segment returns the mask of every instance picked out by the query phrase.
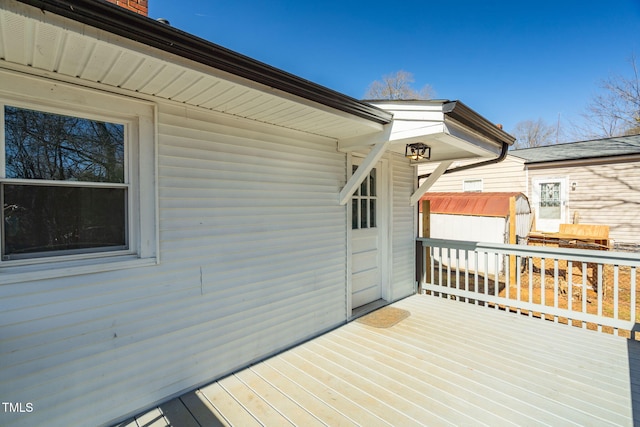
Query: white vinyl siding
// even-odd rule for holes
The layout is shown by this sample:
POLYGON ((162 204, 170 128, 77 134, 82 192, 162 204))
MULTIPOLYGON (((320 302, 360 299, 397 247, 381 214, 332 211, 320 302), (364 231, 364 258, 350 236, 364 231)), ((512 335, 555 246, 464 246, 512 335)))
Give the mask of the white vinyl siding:
POLYGON ((415 259, 416 217, 417 206, 411 206, 409 200, 416 186, 417 177, 415 167, 409 165, 406 159, 401 154, 391 154, 390 158, 392 181, 392 222, 391 227, 392 251, 392 294, 390 298, 394 301, 414 293, 415 289, 415 259))
MULTIPOLYGON (((521 192, 526 193, 527 185, 524 164, 524 160, 513 156, 508 155, 506 159, 501 162, 478 167, 441 176, 429 190, 431 192, 459 192, 464 191, 464 181, 482 180, 482 192, 521 192)), ((418 167, 419 174, 430 173, 437 165, 425 164, 418 167)), ((454 162, 450 167, 450 169, 472 163, 477 163, 479 160, 454 162)))
POLYGON ((345 278, 346 274, 346 207, 339 205, 337 196, 345 181, 345 155, 336 151, 335 141, 257 125, 182 107, 159 105, 159 189, 161 265, 2 286, 0 321, 2 344, 0 350, 0 389, 13 391, 7 398, 19 402, 34 402, 33 414, 8 415, 6 425, 72 425, 80 419, 92 426, 94 420, 113 420, 209 381, 340 324, 346 320, 345 278))

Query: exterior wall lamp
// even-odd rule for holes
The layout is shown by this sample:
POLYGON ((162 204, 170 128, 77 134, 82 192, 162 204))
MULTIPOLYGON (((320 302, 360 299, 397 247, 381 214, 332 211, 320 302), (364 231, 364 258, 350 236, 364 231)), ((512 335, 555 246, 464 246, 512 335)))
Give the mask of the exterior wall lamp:
POLYGON ((405 157, 415 161, 427 160, 430 159, 430 152, 431 148, 423 143, 415 143, 411 144, 407 144, 405 148, 405 157))

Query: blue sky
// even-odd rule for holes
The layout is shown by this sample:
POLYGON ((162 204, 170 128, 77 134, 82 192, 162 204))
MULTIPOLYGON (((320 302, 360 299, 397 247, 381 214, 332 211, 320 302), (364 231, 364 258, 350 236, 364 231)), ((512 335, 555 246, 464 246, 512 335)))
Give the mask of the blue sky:
POLYGON ((330 0, 311 2, 299 0, 262 1, 250 0, 221 1, 207 0, 149 0, 149 17, 168 19, 173 26, 296 75, 362 100, 369 83, 401 69, 414 74, 416 90, 427 84, 431 85, 440 99, 458 99, 491 121, 503 124, 509 132, 518 121, 541 118, 550 124, 555 124, 559 116, 563 127, 576 120, 592 96, 598 92, 600 81, 612 75, 630 73, 629 57, 633 54, 640 59, 640 0, 578 1, 481 1, 461 0, 450 2, 424 0, 397 2, 330 0))

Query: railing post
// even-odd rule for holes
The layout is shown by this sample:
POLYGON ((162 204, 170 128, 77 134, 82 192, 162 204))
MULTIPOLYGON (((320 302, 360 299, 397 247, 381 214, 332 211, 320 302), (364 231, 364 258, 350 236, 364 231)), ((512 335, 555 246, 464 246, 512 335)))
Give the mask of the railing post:
MULTIPOLYGON (((430 200, 422 200, 422 238, 430 238, 430 200)), ((429 247, 423 247, 424 255, 423 259, 425 263, 425 274, 424 274, 427 283, 431 283, 431 252, 429 247)))
MULTIPOLYGON (((511 196, 509 200, 509 244, 517 244, 516 227, 516 201, 515 196, 511 196)), ((508 254, 509 262, 509 282, 513 284, 516 280, 516 257, 512 254, 508 254)))

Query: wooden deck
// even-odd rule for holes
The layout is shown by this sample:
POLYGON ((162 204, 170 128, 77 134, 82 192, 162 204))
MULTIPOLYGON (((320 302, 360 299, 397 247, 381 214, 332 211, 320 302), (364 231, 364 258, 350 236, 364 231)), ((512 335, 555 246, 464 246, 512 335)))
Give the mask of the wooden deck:
POLYGON ((390 328, 376 328, 356 321, 205 387, 177 398, 120 426, 207 426, 224 425, 243 426, 262 425, 335 426, 360 425, 364 426, 473 425, 631 426, 640 424, 640 342, 477 306, 429 296, 417 295, 396 303, 392 306, 410 311, 410 316, 390 328))

